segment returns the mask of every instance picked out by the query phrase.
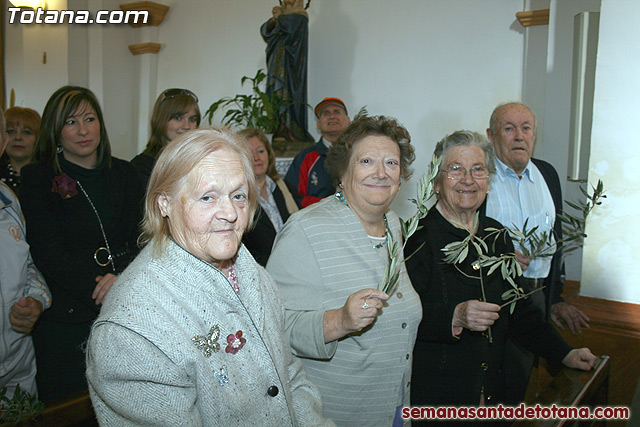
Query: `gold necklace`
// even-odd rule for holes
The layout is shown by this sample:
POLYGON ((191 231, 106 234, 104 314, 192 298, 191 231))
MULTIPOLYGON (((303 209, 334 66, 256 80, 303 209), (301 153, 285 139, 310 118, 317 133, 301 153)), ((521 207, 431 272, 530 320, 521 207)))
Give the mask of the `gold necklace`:
POLYGON ((83 187, 79 180, 77 180, 77 184, 84 195, 86 197, 96 216, 105 242, 106 247, 99 247, 94 253, 94 260, 99 266, 104 267, 111 264, 114 274, 116 271, 115 265, 105 231, 101 220, 97 210, 94 205, 91 199, 83 187), (102 263, 98 260, 98 256, 99 252, 103 250, 107 252, 107 263, 102 263))

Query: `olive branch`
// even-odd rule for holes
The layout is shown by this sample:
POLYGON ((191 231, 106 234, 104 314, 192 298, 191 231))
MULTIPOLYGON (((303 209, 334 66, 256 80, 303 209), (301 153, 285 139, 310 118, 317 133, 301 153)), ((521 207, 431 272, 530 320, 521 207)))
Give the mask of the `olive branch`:
POLYGON ((526 257, 533 259, 553 256, 557 251, 562 251, 565 255, 583 246, 586 235, 585 230, 587 218, 595 206, 602 205, 602 199, 606 197, 603 182, 599 179, 596 186, 592 186, 591 195, 581 186, 580 190, 586 198, 586 202, 578 202, 564 201, 571 207, 580 212, 582 216, 575 216, 568 213, 558 214, 558 218, 561 220, 563 229, 563 238, 559 240, 553 231, 537 232, 538 226, 528 229, 528 218, 520 230, 516 226, 507 228, 516 244, 517 243, 526 257))
MULTIPOLYGON (((450 220, 457 227, 468 231, 469 235, 462 241, 449 243, 442 249, 444 256, 443 263, 451 264, 465 277, 480 280, 481 298, 482 302, 487 302, 484 281, 483 268, 488 269, 486 276, 490 275, 499 269, 503 279, 513 287, 502 294, 502 299, 509 299, 510 313, 514 311, 516 301, 529 295, 515 283, 515 279, 522 275, 522 270, 516 258, 515 253, 500 254, 499 256, 489 256, 489 246, 487 242, 492 238, 492 252, 495 252, 495 245, 500 237, 507 239, 507 230, 491 227, 484 229, 488 234, 481 238, 473 231, 477 229, 479 218, 479 212, 476 212, 473 229, 470 230, 460 223, 450 220), (472 245, 479 257, 471 263, 474 270, 478 271, 478 276, 473 276, 466 273, 458 266, 469 256, 472 245)), ((492 334, 490 326, 488 330, 489 342, 492 342, 492 334)))
POLYGON ((42 402, 38 400, 37 396, 24 391, 17 385, 12 397, 7 396, 8 387, 3 387, 0 391, 0 424, 5 425, 16 425, 22 421, 26 424, 27 420, 33 419, 43 411, 44 406, 42 402))
MULTIPOLYGON (((435 196, 434 181, 439 171, 441 158, 434 155, 431 161, 428 173, 422 176, 418 183, 417 195, 416 199, 409 200, 416 205, 417 210, 415 214, 405 221, 400 218, 402 242, 396 241, 391 232, 386 233, 386 240, 388 251, 388 261, 383 278, 382 283, 378 285, 378 289, 388 294, 392 293, 396 286, 401 269, 401 265, 400 254, 404 252, 405 245, 409 238, 419 229, 418 222, 428 214, 429 210, 427 204, 430 199, 435 196)), ((423 243, 414 253, 404 259, 405 261, 422 248, 423 243)))
MULTIPOLYGON (((587 193, 581 186, 581 191, 587 198, 586 202, 567 202, 568 205, 582 213, 582 217, 577 217, 567 213, 559 216, 564 225, 565 238, 558 240, 558 248, 554 247, 554 236, 552 232, 544 232, 536 233, 538 227, 527 230, 527 219, 521 229, 505 227, 501 229, 489 227, 484 230, 488 233, 484 238, 478 237, 475 233, 455 221, 450 221, 455 225, 468 231, 469 235, 462 242, 452 242, 441 249, 445 253, 444 262, 455 266, 460 273, 469 278, 480 280, 482 300, 486 302, 482 267, 488 268, 486 275, 490 275, 499 269, 503 279, 511 285, 511 289, 504 292, 501 297, 506 302, 499 307, 509 306, 510 313, 513 313, 517 301, 543 289, 544 286, 527 293, 517 285, 515 278, 522 276, 522 269, 516 258, 515 253, 502 254, 498 256, 489 256, 488 238, 493 237, 492 252, 495 252, 495 242, 502 235, 505 240, 510 232, 512 237, 523 249, 523 254, 531 259, 541 257, 552 256, 558 250, 565 249, 565 253, 582 246, 585 236, 586 219, 594 207, 602 204, 601 198, 605 198, 603 182, 599 180, 596 186, 592 188, 592 194, 587 193), (471 276, 462 271, 457 265, 463 262, 469 255, 469 249, 472 244, 479 258, 471 264, 473 269, 478 271, 479 276, 471 276)), ((474 219, 474 231, 477 227, 479 212, 474 219)), ((488 339, 492 340, 490 327, 488 339)))

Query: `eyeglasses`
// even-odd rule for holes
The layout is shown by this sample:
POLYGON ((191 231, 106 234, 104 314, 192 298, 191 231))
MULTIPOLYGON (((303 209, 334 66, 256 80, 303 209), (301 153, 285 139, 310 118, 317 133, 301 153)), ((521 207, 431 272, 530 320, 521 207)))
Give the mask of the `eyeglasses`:
POLYGON ((448 179, 457 180, 462 180, 466 175, 468 171, 473 179, 487 179, 489 176, 488 170, 482 166, 475 166, 468 170, 458 165, 455 165, 441 171, 446 173, 448 179))
POLYGON ((175 97, 181 94, 191 97, 195 100, 196 104, 198 101, 198 97, 191 91, 187 89, 173 88, 164 91, 162 94, 163 99, 160 102, 164 101, 166 99, 170 99, 175 97))

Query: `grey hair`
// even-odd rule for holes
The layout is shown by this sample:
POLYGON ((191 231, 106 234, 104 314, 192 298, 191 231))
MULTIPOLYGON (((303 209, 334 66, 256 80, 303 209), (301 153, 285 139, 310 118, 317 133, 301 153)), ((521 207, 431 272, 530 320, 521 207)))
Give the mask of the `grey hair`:
POLYGON ((494 175, 496 171, 495 162, 495 153, 493 145, 482 135, 476 132, 463 130, 459 130, 449 135, 445 136, 442 140, 438 142, 434 151, 434 155, 439 156, 442 160, 441 168, 443 165, 449 150, 455 147, 462 146, 476 146, 482 149, 485 155, 485 164, 490 175, 494 175))
POLYGON ((248 231, 253 226, 254 214, 259 202, 253 167, 253 156, 246 140, 232 133, 228 128, 212 128, 191 130, 170 142, 162 151, 151 174, 147 190, 145 204, 145 213, 141 228, 142 234, 137 241, 141 244, 145 244, 153 240, 153 252, 155 257, 163 250, 171 237, 171 233, 168 218, 164 217, 158 205, 159 198, 163 195, 168 195, 176 199, 184 190, 190 184, 188 180, 196 165, 209 154, 227 148, 237 153, 243 164, 244 173, 248 186, 249 218, 248 231))
POLYGON ((507 103, 502 103, 497 106, 493 111, 490 117, 489 127, 492 133, 496 134, 498 130, 497 125, 497 116, 499 111, 505 107, 513 105, 519 105, 529 110, 533 117, 534 121, 534 131, 537 132, 537 118, 535 114, 531 108, 524 103, 516 102, 505 102, 507 103))

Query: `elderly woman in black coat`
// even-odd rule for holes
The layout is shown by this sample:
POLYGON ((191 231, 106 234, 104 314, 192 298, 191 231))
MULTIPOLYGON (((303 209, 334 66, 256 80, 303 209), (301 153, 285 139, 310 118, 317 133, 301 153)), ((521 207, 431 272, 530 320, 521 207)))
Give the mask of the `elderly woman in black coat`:
POLYGON ((503 277, 499 268, 489 274, 488 268, 475 265, 479 255, 474 245, 470 243, 468 253, 461 262, 454 265, 445 262, 444 247, 453 242, 461 242, 471 234, 486 241, 488 256, 514 253, 513 245, 506 232, 490 235, 488 228, 503 229, 502 225, 489 217, 478 217, 477 211, 489 190, 489 175, 495 171, 493 147, 485 138, 475 132, 459 131, 446 137, 436 145, 435 154, 443 159, 434 184, 438 197, 437 203, 420 223, 421 227, 408 241, 405 250, 406 257, 418 250, 406 263, 411 280, 422 301, 423 314, 414 351, 411 401, 413 405, 467 405, 472 406, 497 404, 503 400, 505 378, 502 370, 506 338, 511 336, 536 354, 570 367, 588 370, 594 365, 596 358, 588 349, 572 349, 543 318, 541 311, 532 305, 529 299, 519 300, 512 315, 507 308, 501 309, 503 293, 513 288, 503 277))

